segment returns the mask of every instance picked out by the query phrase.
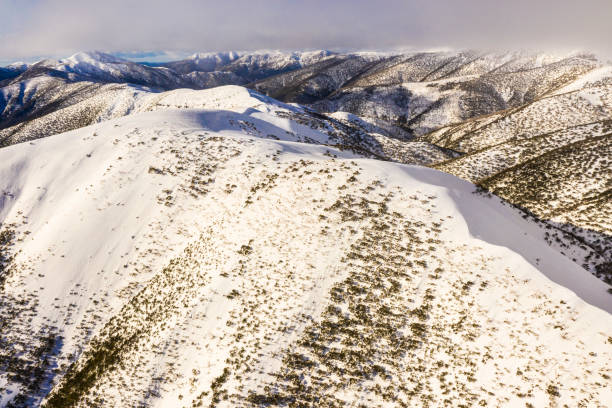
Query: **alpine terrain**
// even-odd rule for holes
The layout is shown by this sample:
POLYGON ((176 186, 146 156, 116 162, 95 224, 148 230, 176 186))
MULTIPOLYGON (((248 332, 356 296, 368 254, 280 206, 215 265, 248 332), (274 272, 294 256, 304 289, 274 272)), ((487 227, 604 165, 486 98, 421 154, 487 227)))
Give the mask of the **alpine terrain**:
POLYGON ((0 406, 5 407, 578 407, 609 407, 612 397, 612 66, 590 54, 553 55, 510 52, 343 53, 262 51, 197 54, 184 60, 160 64, 140 64, 97 52, 0 68, 0 406))

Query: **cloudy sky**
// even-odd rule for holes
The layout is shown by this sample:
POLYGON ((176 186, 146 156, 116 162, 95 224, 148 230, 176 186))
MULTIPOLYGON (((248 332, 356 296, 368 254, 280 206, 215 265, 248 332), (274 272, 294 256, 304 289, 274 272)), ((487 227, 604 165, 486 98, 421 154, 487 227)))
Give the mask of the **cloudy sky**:
POLYGON ((612 0, 198 0, 0 0, 0 61, 28 60, 38 56, 64 56, 82 50, 98 50, 114 52, 168 51, 171 56, 196 51, 269 49, 381 49, 400 48, 427 49, 436 48, 533 49, 556 51, 586 49, 612 56, 612 0))

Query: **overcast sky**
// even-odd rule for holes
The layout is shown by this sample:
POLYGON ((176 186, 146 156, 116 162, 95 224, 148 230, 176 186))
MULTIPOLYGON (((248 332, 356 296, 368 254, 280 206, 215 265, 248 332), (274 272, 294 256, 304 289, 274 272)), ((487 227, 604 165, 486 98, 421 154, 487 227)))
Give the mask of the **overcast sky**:
POLYGON ((0 60, 9 61, 32 58, 38 56, 66 56, 81 50, 99 50, 111 52, 170 51, 176 55, 196 51, 271 49, 386 49, 397 47, 420 49, 443 48, 512 49, 534 49, 556 51, 586 49, 612 56, 612 0, 162 0, 0 0, 0 60))

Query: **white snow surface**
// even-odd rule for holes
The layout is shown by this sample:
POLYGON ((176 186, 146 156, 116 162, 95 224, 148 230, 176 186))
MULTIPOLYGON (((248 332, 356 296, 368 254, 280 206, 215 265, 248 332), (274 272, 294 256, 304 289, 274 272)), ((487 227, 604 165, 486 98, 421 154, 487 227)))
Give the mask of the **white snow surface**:
POLYGON ((608 65, 596 68, 586 74, 582 76, 578 79, 554 92, 554 94, 560 94, 568 92, 578 91, 587 88, 595 86, 599 83, 603 81, 612 81, 612 66, 608 65))
POLYGON ((89 74, 93 73, 106 72, 114 75, 126 72, 126 66, 130 62, 124 59, 100 52, 79 52, 67 58, 59 60, 53 68, 61 71, 85 74, 89 74))
MULTIPOLYGON (((339 260, 352 241, 351 233, 339 233, 337 241, 319 237, 319 215, 308 206, 319 199, 331 206, 347 178, 358 168, 359 186, 347 188, 353 192, 379 181, 381 193, 395 193, 388 207, 412 220, 440 217, 446 225, 439 238, 451 248, 449 262, 456 262, 458 280, 478 271, 490 282, 474 298, 483 330, 492 330, 477 339, 473 347, 486 346, 496 358, 476 370, 474 387, 495 391, 496 396, 482 395, 493 406, 523 406, 526 400, 538 406, 548 403, 547 380, 562 384, 559 400, 573 406, 588 393, 569 389, 587 387, 593 406, 604 406, 612 401, 611 383, 601 378, 612 357, 608 340, 612 332, 612 296, 606 292, 608 286, 544 243, 541 229, 498 200, 477 195, 472 184, 436 170, 366 159, 325 146, 299 143, 287 135, 293 133, 324 142, 327 136, 311 128, 268 114, 279 108, 301 109, 258 96, 245 89, 233 86, 196 92, 181 90, 141 98, 133 111, 138 113, 51 137, 0 149, 0 224, 13 225, 21 239, 15 261, 23 269, 11 278, 7 291, 35 293, 38 300, 37 313, 24 331, 33 333, 47 322, 54 322, 63 338, 60 360, 70 362, 69 355, 80 356, 87 342, 174 258, 202 251, 198 263, 208 273, 203 286, 166 322, 170 328, 152 342, 162 347, 181 337, 189 339, 177 351, 156 353, 144 347, 149 367, 158 375, 169 362, 177 363, 168 381, 144 398, 140 388, 124 389, 114 382, 120 370, 101 379, 101 394, 118 405, 178 406, 196 401, 202 390, 188 381, 192 377, 207 388, 220 376, 234 346, 225 336, 231 329, 237 301, 225 296, 234 287, 245 297, 256 280, 273 281, 275 272, 249 270, 247 277, 234 276, 230 271, 239 266, 241 245, 249 245, 260 258, 272 265, 284 262, 288 270, 295 270, 295 289, 285 293, 269 284, 267 298, 281 302, 268 323, 294 325, 292 333, 277 338, 259 351, 266 356, 252 364, 269 372, 282 364, 276 355, 292 345, 307 326, 292 319, 303 311, 318 317, 327 306, 329 289, 345 276, 339 260), (517 397, 510 386, 500 386, 493 362, 508 372, 506 383, 535 390, 527 399, 517 397), (514 376, 514 372, 542 353, 541 372, 530 372, 528 381, 514 376), (194 181, 191 169, 216 167, 208 182, 194 181), (408 204, 409 196, 433 197, 434 209, 408 204), (526 337, 512 340, 515 327, 526 327, 526 337), (579 380, 573 375, 588 365, 590 374, 579 380), (548 315, 549 304, 567 306, 548 315), (276 183, 266 184, 272 174, 282 175, 276 183), (279 141, 255 136, 277 134, 279 141), (254 123, 257 133, 241 124, 254 123), (522 356, 515 347, 519 342, 525 351, 522 356), (553 328, 558 319, 566 329, 553 328), (80 327, 89 321, 88 335, 80 327), (598 389, 593 385, 598 380, 605 384, 598 389), (92 309, 100 318, 91 321, 92 309)), ((229 379, 227 388, 238 394, 240 384, 257 389, 268 376, 229 379)), ((0 405, 6 405, 20 389, 0 373, 0 381, 15 392, 1 395, 0 405)), ((357 403, 357 392, 349 387, 340 398, 357 403)), ((424 271, 416 288, 434 284, 424 271)), ((73 56, 70 63, 91 63, 85 58, 73 56)), ((449 314, 447 324, 460 318, 449 314)))

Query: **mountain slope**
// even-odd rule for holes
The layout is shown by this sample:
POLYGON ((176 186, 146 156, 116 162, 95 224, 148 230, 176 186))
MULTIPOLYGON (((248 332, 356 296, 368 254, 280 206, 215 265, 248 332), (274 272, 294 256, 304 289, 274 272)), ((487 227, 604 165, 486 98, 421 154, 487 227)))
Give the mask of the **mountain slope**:
POLYGON ((602 65, 591 55, 548 56, 544 54, 507 53, 495 54, 469 51, 465 52, 436 52, 393 55, 375 54, 358 54, 340 55, 299 70, 265 79, 250 85, 256 90, 286 102, 308 103, 321 112, 345 111, 374 120, 389 122, 400 126, 410 133, 420 135, 452 123, 501 110, 519 106, 542 97, 588 73, 602 65))
POLYGON ((173 109, 228 109, 242 112, 259 108, 277 117, 276 121, 294 120, 306 135, 312 133, 311 128, 320 129, 325 135, 324 139, 299 138, 292 130, 283 131, 283 134, 263 134, 250 123, 241 123, 241 126, 251 127, 250 133, 272 138, 289 138, 296 141, 329 144, 345 149, 351 149, 386 160, 392 160, 413 164, 431 164, 453 157, 451 152, 427 143, 406 144, 385 135, 386 131, 358 120, 344 120, 341 114, 336 118, 323 116, 310 110, 282 103, 241 87, 232 86, 220 87, 210 90, 196 91, 184 89, 158 93, 146 89, 123 85, 99 85, 91 83, 79 82, 69 89, 81 96, 82 100, 75 103, 75 96, 49 92, 48 83, 31 84, 26 90, 24 98, 33 93, 48 93, 57 100, 48 103, 56 105, 56 109, 47 114, 40 112, 40 117, 19 124, 0 131, 0 141, 5 145, 32 140, 60 132, 79 128, 86 125, 139 112, 173 109), (64 98, 69 98, 72 102, 63 108, 62 103, 64 98))
POLYGON ((134 63, 111 55, 98 52, 78 53, 68 58, 57 60, 44 60, 32 65, 17 65, 4 68, 0 72, 0 144, 6 145, 21 141, 34 139, 68 131, 94 123, 108 116, 107 111, 117 105, 129 106, 134 98, 145 92, 155 92, 180 88, 201 89, 227 85, 242 85, 267 76, 304 67, 330 55, 327 51, 286 53, 269 51, 271 52, 198 54, 186 60, 156 66, 134 63))
POLYGON ((0 84, 2 81, 9 80, 18 76, 28 68, 28 65, 24 63, 17 63, 4 67, 0 67, 0 84))
POLYGON ((0 98, 4 103, 0 120, 0 130, 40 117, 40 112, 52 112, 58 109, 44 88, 55 88, 54 92, 64 96, 62 108, 77 103, 90 96, 79 92, 75 83, 82 82, 84 87, 90 88, 98 84, 119 83, 145 86, 161 90, 181 88, 202 89, 225 85, 245 85, 282 101, 306 104, 320 113, 347 112, 357 115, 384 130, 387 135, 406 139, 461 121, 502 110, 518 107, 550 95, 571 84, 576 84, 607 68, 593 56, 584 54, 561 56, 518 53, 488 54, 474 51, 400 54, 369 53, 336 54, 325 51, 291 52, 265 51, 267 52, 196 54, 187 59, 154 66, 134 63, 103 53, 80 53, 59 61, 47 60, 25 67, 21 75, 1 82, 0 98), (40 86, 41 92, 31 85, 32 81, 50 85, 40 86))
POLYGON ((32 140, 132 113, 152 109, 211 107, 205 104, 196 107, 182 90, 181 104, 156 103, 157 98, 171 98, 170 94, 123 83, 103 83, 107 81, 138 81, 155 84, 160 75, 172 75, 164 89, 178 86, 205 87, 226 83, 239 83, 289 102, 308 103, 300 113, 279 110, 306 126, 323 127, 339 135, 324 143, 403 163, 430 165, 478 184, 545 222, 550 230, 548 239, 573 260, 608 282, 612 281, 612 232, 610 228, 610 173, 607 169, 611 156, 607 145, 612 89, 610 67, 588 54, 554 55, 520 53, 441 52, 400 54, 370 53, 336 54, 318 51, 293 53, 271 52, 197 54, 185 60, 154 67, 136 64, 104 54, 79 54, 63 60, 20 67, 25 72, 0 90, 0 146, 32 140), (559 165, 559 154, 569 153, 576 159, 559 165), (207 74, 207 82, 188 82, 207 74))
POLYGON ((547 96, 522 106, 441 128, 424 136, 420 140, 465 153, 434 166, 439 169, 454 174, 478 184, 506 200, 527 210, 541 219, 553 221, 564 233, 576 236, 594 250, 584 262, 586 267, 608 282, 612 282, 612 203, 610 196, 612 181, 610 169, 612 154, 610 146, 612 131, 612 75, 608 66, 596 70, 547 96))
POLYGON ((157 103, 169 107, 202 98, 208 110, 176 109, 141 113, 0 150, 1 296, 0 380, 2 405, 93 406, 286 406, 353 406, 452 405, 555 404, 604 406, 612 396, 609 385, 612 332, 612 303, 606 285, 545 243, 544 230, 498 200, 475 194, 476 186, 439 171, 369 159, 325 145, 331 138, 325 129, 300 123, 302 110, 286 106, 287 116, 277 116, 278 102, 235 87, 208 92, 169 94, 157 103))
POLYGON ((196 72, 222 72, 231 73, 240 78, 246 83, 251 82, 274 75, 306 67, 332 55, 329 51, 320 50, 318 51, 299 51, 293 52, 271 51, 239 52, 201 53, 197 53, 184 60, 168 62, 159 65, 171 69, 178 73, 185 74, 196 72))
POLYGON ((150 93, 141 88, 122 84, 103 84, 83 81, 75 82, 68 82, 61 78, 40 77, 4 87, 0 92, 0 108, 2 112, 0 123, 0 145, 4 146, 48 136, 86 126, 101 120, 114 111, 127 113, 138 97, 150 93))

